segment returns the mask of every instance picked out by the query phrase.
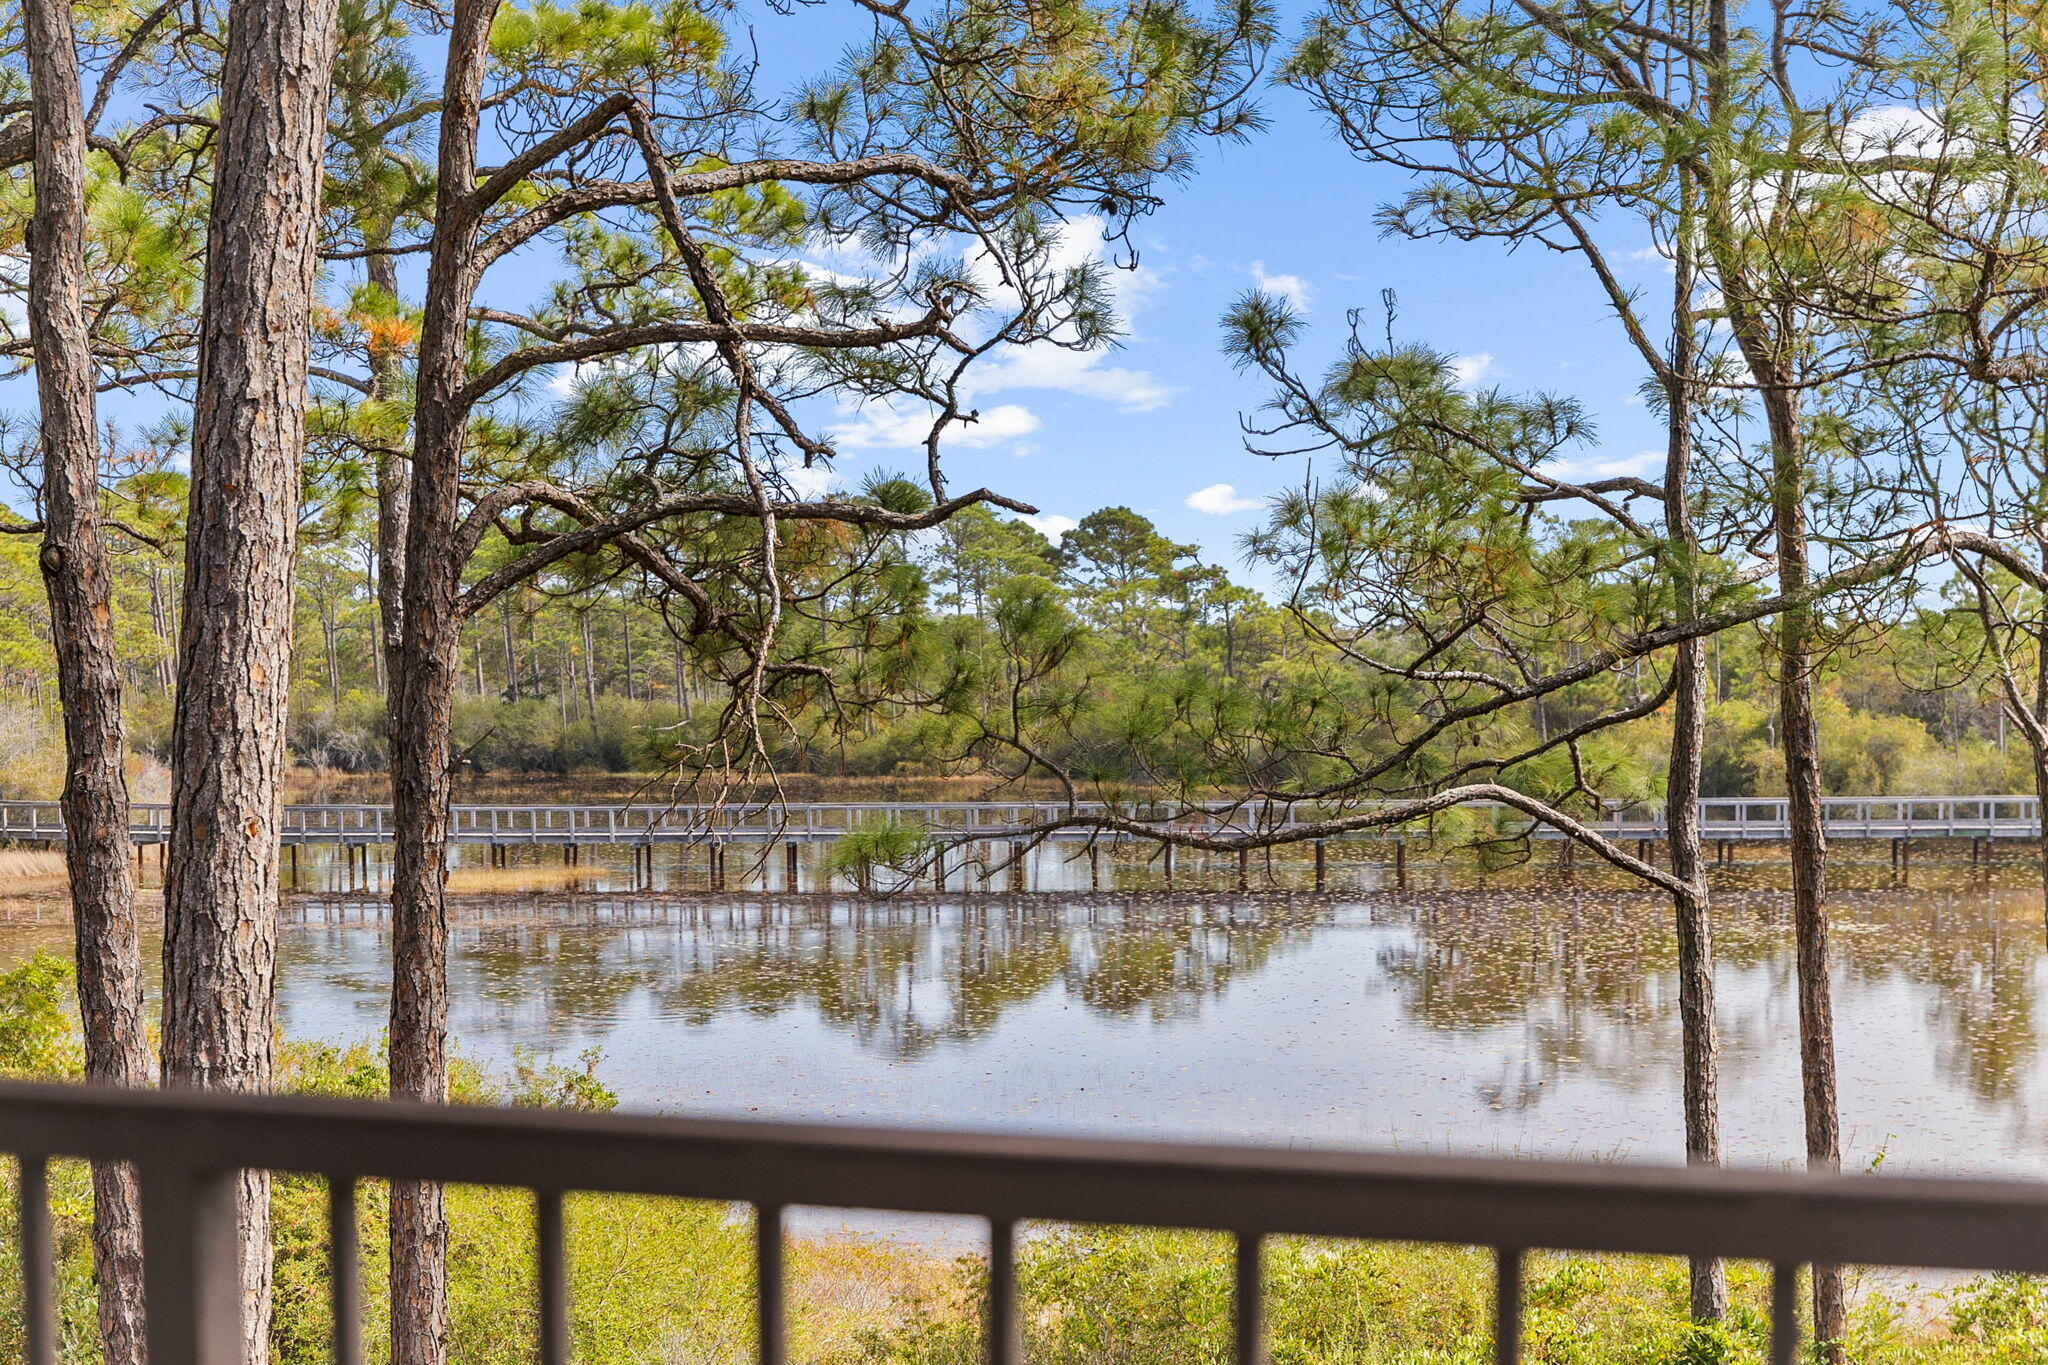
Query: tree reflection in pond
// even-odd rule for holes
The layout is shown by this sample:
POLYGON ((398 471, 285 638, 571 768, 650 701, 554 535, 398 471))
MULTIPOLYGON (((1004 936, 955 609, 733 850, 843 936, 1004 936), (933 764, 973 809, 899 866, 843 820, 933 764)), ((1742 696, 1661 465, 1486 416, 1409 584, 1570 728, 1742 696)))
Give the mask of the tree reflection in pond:
POLYGON ((957 904, 909 902, 767 902, 678 908, 656 924, 594 904, 579 925, 551 922, 549 902, 503 903, 499 922, 457 931, 453 967, 479 1001, 501 1004, 511 1017, 538 1015, 560 1026, 612 1018, 633 996, 665 1015, 701 1026, 737 1012, 765 1018, 800 1009, 894 1058, 914 1059, 941 1045, 979 1039, 997 1027, 1006 1012, 1056 989, 1100 1014, 1164 1024, 1186 1016, 1290 943, 1302 945, 1331 912, 1327 901, 1282 899, 1215 904, 1162 914, 1111 902, 1060 910, 1022 901, 957 904))
MULTIPOLYGON (((633 1106, 697 1111, 1524 1153, 1676 1157, 1678 1150, 1676 1002, 1668 906, 1582 872, 1577 887, 1502 875, 1484 890, 1443 886, 1406 895, 916 897, 884 902, 755 893, 693 899, 604 893, 458 897, 452 961, 458 1046, 482 1062, 502 1062, 518 1047, 563 1057, 601 1046, 606 1077, 633 1106)), ((1852 1163, 1886 1152, 1890 1168, 2048 1174, 2048 1058, 2039 1027, 2048 967, 2033 890, 1957 874, 1934 887, 1845 889, 1837 902, 1838 1014, 1852 1163)), ((1716 908, 1726 1125, 1736 1159, 1784 1163, 1798 1155, 1793 995, 1784 899, 1752 865, 1729 877, 1716 908)), ((388 964, 382 908, 371 898, 295 901, 279 1010, 288 1033, 339 1040, 374 1037, 383 1025, 388 964)), ((0 961, 69 941, 60 914, 46 908, 0 914, 0 961)))

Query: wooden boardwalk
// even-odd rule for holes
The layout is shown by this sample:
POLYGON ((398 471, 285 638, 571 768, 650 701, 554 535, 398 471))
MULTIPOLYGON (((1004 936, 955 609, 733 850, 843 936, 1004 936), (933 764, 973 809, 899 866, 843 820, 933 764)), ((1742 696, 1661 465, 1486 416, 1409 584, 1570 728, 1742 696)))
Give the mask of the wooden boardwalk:
MULTIPOLYGON (((722 807, 662 805, 461 805, 454 808, 451 835, 455 842, 477 844, 817 843, 835 841, 851 829, 885 819, 918 824, 942 839, 1008 840, 1067 812, 1058 803, 856 802, 722 807)), ((1971 796, 1967 797, 1829 798, 1826 803, 1827 832, 1835 839, 2035 839, 2041 835, 2040 804, 2033 796, 1971 796)), ((284 809, 281 843, 359 846, 392 842, 392 809, 377 805, 304 805, 284 809)), ((1714 798, 1700 802, 1703 838, 1711 842, 1783 840, 1787 834, 1786 802, 1781 798, 1714 798)), ((1242 806, 1199 810, 1139 812, 1160 819, 1161 827, 1189 833, 1233 834, 1285 828, 1323 812, 1242 806)), ((64 836, 61 814, 55 802, 0 802, 0 840, 61 844, 64 836)), ((1657 840, 1667 832, 1662 811, 1650 807, 1613 813, 1590 823, 1616 840, 1657 840)), ((141 846, 168 841, 169 806, 137 804, 132 811, 131 840, 141 846)), ((1528 821, 1510 810, 1493 810, 1503 833, 1525 831, 1528 821)), ((1422 834, 1424 826, 1371 832, 1370 838, 1403 838, 1422 834)), ((1076 828, 1051 836, 1064 841, 1087 840, 1092 832, 1076 828)), ((1538 827, 1532 837, 1555 839, 1555 831, 1538 827)))

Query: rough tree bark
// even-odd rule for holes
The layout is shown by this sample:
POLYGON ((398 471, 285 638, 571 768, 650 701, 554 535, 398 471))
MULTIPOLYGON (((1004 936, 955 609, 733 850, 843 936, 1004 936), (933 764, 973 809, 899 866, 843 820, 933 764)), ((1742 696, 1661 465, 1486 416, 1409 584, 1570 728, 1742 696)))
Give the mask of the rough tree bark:
MULTIPOLYGON (((25 0, 23 15, 33 105, 35 209, 29 232, 29 324, 35 360, 43 460, 44 536, 40 560, 49 600, 66 750, 66 777, 62 798, 87 1079, 98 1084, 144 1086, 149 1074, 129 820, 121 678, 111 625, 112 577, 101 520, 95 374, 86 311, 86 127, 71 0, 25 0)), ((134 1171, 123 1163, 95 1165, 93 1244, 100 1342, 105 1365, 141 1365, 144 1355, 140 1214, 134 1171)))
MULTIPOLYGON (((289 681, 294 569, 325 127, 337 30, 337 0, 238 0, 230 10, 220 94, 191 458, 192 486, 172 750, 173 808, 165 909, 163 1069, 165 1085, 238 1091, 265 1090, 271 1074, 280 797, 289 681)), ((268 1174, 251 1171, 242 1179, 243 1332, 250 1365, 267 1361, 270 1290, 268 1174)))

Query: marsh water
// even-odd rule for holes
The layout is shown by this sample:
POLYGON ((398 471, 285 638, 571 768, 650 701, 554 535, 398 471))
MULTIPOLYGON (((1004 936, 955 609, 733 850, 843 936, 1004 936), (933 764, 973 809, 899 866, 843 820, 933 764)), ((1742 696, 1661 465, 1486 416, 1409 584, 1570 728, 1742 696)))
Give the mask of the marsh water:
MULTIPOLYGON (((568 1063, 594 1048, 599 1075, 635 1110, 1485 1153, 1673 1161, 1680 1154, 1674 949, 1667 903, 1585 870, 1414 866, 1405 889, 1365 849, 1332 858, 1325 895, 1306 891, 1307 864, 1261 866, 1240 894, 1234 865, 1182 865, 1178 890, 1162 890, 1157 866, 1042 852, 1027 873, 1028 894, 929 892, 876 899, 824 888, 807 865, 792 895, 780 864, 733 870, 731 891, 711 891, 684 849, 653 870, 654 890, 635 890, 626 852, 567 871, 528 850, 529 865, 458 872, 451 968, 457 1049, 487 1066, 527 1054, 568 1063)), ((2036 866, 2016 849, 1988 867, 1921 857, 1903 886, 1876 844, 1874 863, 1842 848, 1833 867, 1839 1053, 1849 1162, 1928 1172, 2048 1174, 2048 973, 2036 866)), ((1789 1165, 1800 1152, 1794 1006, 1783 866, 1765 850, 1720 874, 1716 919, 1725 1141, 1732 1161, 1789 1165)), ((377 869, 306 859, 281 938, 280 1023, 287 1036, 342 1041, 375 1039, 383 1026, 389 945, 377 869)), ((69 942, 61 891, 26 887, 0 904, 0 963, 69 942)))

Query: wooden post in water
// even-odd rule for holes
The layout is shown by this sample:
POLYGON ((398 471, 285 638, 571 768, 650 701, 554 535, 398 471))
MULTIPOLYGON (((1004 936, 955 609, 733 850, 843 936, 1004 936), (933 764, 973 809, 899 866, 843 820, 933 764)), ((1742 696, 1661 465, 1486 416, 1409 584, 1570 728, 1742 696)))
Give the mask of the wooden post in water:
POLYGON ((1314 890, 1320 893, 1325 890, 1326 876, 1326 841, 1319 839, 1314 842, 1314 890))
POLYGON ((799 891, 799 849, 796 840, 785 841, 785 854, 787 889, 792 892, 799 891))
POLYGON ((1249 891, 1249 862, 1250 852, 1248 848, 1241 847, 1238 851, 1238 869, 1237 888, 1240 892, 1249 891))
POLYGON ((1397 837, 1395 844, 1395 867, 1397 888, 1404 891, 1408 888, 1407 859, 1406 839, 1397 837))
POLYGON ((1013 841, 1010 849, 1009 889, 1014 892, 1026 890, 1025 861, 1025 849, 1022 843, 1013 841))
POLYGON ((1090 866, 1091 891, 1099 891, 1101 886, 1099 855, 1099 843, 1091 837, 1088 850, 1090 866))
POLYGON ((1174 844, 1168 843, 1163 845, 1164 879, 1165 889, 1172 891, 1174 884, 1174 844))

